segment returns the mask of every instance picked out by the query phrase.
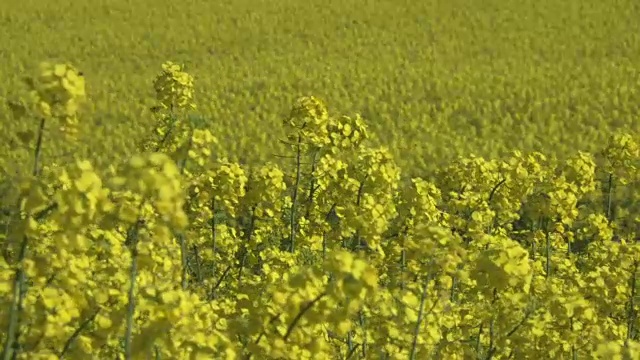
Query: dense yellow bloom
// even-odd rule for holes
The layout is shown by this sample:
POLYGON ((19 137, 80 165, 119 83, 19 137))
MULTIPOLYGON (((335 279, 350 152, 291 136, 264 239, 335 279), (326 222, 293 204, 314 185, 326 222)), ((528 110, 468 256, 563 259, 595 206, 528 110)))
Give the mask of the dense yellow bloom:
MULTIPOLYGON (((166 108, 146 149, 104 169, 78 158, 62 166, 49 166, 9 183, 2 197, 0 279, 0 334, 7 339, 4 357, 23 359, 69 358, 286 359, 388 358, 393 359, 538 358, 604 357, 635 360, 640 352, 637 292, 640 246, 628 236, 636 231, 601 208, 613 188, 598 194, 600 177, 635 185, 638 151, 631 136, 614 137, 604 153, 603 165, 584 152, 561 162, 538 154, 513 153, 502 159, 487 160, 477 156, 462 157, 441 170, 437 179, 406 178, 389 148, 371 143, 362 117, 330 117, 325 104, 313 96, 298 99, 284 125, 297 144, 295 173, 271 162, 254 167, 232 161, 212 150, 219 141, 215 135, 178 111, 192 104, 192 79, 180 66, 167 62, 155 84, 159 102, 166 108)), ((34 90, 51 117, 57 105, 84 96, 84 84, 72 66, 44 64, 34 90)), ((631 206, 624 210, 636 216, 631 206)))

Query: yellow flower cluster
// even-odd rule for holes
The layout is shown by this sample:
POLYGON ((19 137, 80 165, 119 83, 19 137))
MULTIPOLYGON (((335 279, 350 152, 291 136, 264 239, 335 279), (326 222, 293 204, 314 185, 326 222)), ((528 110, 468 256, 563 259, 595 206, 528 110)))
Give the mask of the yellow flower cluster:
POLYGON ((159 105, 164 109, 176 110, 184 108, 195 108, 193 101, 193 84, 194 80, 192 76, 184 71, 184 67, 169 61, 162 65, 163 72, 157 76, 153 84, 157 97, 159 105))
MULTIPOLYGON (((292 172, 271 163, 256 166, 236 163, 212 151, 217 136, 178 110, 192 103, 193 80, 179 65, 167 63, 156 83, 158 105, 164 109, 155 132, 142 144, 139 153, 101 170, 85 160, 71 158, 67 166, 35 166, 32 175, 7 184, 11 190, 2 197, 0 277, 0 331, 3 359, 340 359, 562 359, 640 359, 639 272, 640 246, 636 241, 640 214, 615 193, 623 184, 638 191, 640 155, 634 138, 624 135, 614 136, 602 154, 580 153, 563 161, 537 153, 514 153, 492 161, 476 156, 462 157, 441 170, 436 178, 404 177, 389 150, 371 143, 362 117, 334 116, 319 98, 307 97, 297 100, 284 124, 290 136, 292 172)), ((84 88, 72 66, 46 65, 36 88, 43 109, 65 108, 83 94, 84 88)))

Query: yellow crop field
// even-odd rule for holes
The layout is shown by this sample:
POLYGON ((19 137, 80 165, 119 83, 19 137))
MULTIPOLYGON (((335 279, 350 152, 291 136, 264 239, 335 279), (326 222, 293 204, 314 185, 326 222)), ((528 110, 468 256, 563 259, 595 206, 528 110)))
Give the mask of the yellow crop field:
POLYGON ((291 360, 640 359, 640 21, 640 5, 633 2, 468 0, 300 2, 287 1, 103 1, 81 3, 7 0, 0 5, 0 322, 0 360, 39 359, 164 359, 291 360))
POLYGON ((517 148, 563 154, 597 150, 614 130, 640 131, 637 115, 640 102, 640 9, 636 1, 471 0, 381 1, 348 0, 336 1, 251 0, 217 1, 185 0, 95 1, 79 3, 74 1, 5 0, 0 8, 0 77, 0 96, 6 96, 16 88, 22 73, 42 60, 73 61, 89 80, 90 105, 82 125, 97 153, 133 148, 131 135, 149 128, 147 105, 152 95, 149 84, 159 64, 168 59, 185 64, 198 81, 197 92, 199 111, 221 142, 220 149, 235 157, 241 155, 248 161, 265 160, 285 149, 276 140, 284 134, 276 130, 284 110, 296 97, 314 94, 326 100, 337 113, 361 113, 382 143, 388 146, 404 167, 426 172, 461 155, 495 156, 517 148))

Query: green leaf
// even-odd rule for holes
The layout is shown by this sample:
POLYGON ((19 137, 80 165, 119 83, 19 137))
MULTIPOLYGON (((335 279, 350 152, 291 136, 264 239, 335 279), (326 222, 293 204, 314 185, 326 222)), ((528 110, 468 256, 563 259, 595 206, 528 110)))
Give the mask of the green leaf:
POLYGON ((9 100, 10 101, 7 101, 9 107, 13 115, 13 116, 16 120, 22 118, 26 115, 27 111, 26 107, 25 106, 22 102, 17 102, 9 100))
POLYGON ((16 135, 17 135, 18 139, 25 145, 28 145, 35 137, 35 132, 30 130, 25 130, 27 131, 18 131, 16 135))

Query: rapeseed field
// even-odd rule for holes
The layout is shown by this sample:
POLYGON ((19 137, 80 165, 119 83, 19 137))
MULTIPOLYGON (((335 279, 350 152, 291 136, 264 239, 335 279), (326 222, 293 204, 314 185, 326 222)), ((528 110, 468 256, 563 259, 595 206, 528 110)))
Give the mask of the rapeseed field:
MULTIPOLYGON (((13 95, 24 71, 42 60, 73 61, 89 80, 90 101, 82 127, 94 150, 84 149, 84 154, 113 154, 115 149, 133 150, 132 135, 150 129, 148 106, 152 96, 149 83, 159 65, 168 59, 184 64, 198 80, 197 92, 199 112, 220 140, 219 149, 248 162, 269 159, 285 150, 276 139, 284 135, 277 126, 285 110, 296 97, 314 94, 326 100, 337 113, 362 113, 381 143, 389 147, 404 168, 427 173, 460 155, 496 156, 514 149, 548 151, 559 154, 598 150, 614 129, 638 132, 640 38, 639 5, 633 1, 587 1, 430 0, 417 2, 404 0, 367 2, 363 0, 321 1, 197 1, 142 0, 134 2, 114 0, 78 3, 74 1, 4 0, 1 9, 0 96, 13 95)), ((12 132, 3 132, 3 144, 11 145, 12 132)))
POLYGON ((2 359, 320 359, 640 359, 640 222, 639 5, 629 1, 430 1, 232 2, 100 1, 83 4, 9 0, 0 6, 0 124, 0 352, 2 359))

